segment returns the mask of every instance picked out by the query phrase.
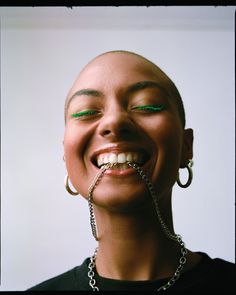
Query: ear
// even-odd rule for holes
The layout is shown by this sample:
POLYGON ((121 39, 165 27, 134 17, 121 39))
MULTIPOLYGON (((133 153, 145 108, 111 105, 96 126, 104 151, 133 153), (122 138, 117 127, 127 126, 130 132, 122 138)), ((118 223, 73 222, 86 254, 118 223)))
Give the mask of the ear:
POLYGON ((191 129, 186 129, 184 130, 183 139, 182 152, 181 159, 180 168, 185 168, 187 165, 189 160, 193 158, 193 130, 191 129))

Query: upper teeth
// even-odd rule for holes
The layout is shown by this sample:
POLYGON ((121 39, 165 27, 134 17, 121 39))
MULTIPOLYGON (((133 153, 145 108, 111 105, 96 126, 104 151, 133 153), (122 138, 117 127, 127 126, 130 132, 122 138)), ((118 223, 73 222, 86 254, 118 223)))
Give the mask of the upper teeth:
POLYGON ((129 152, 125 153, 117 153, 119 154, 112 153, 108 153, 100 154, 97 159, 97 163, 98 167, 99 167, 105 164, 109 163, 113 164, 118 163, 122 164, 123 163, 130 162, 134 162, 138 164, 141 164, 142 159, 142 155, 138 153, 132 152, 129 152))

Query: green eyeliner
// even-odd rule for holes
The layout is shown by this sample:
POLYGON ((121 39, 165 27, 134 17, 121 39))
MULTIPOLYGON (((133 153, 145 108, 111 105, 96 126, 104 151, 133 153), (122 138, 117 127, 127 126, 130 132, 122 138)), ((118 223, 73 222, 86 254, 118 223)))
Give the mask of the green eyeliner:
POLYGON ((95 115, 97 112, 93 110, 85 110, 87 111, 83 111, 76 113, 72 114, 71 117, 76 118, 89 115, 95 115))
POLYGON ((139 110, 145 110, 154 112, 159 111, 163 111, 161 110, 165 109, 165 105, 145 105, 141 106, 137 106, 132 109, 139 110))

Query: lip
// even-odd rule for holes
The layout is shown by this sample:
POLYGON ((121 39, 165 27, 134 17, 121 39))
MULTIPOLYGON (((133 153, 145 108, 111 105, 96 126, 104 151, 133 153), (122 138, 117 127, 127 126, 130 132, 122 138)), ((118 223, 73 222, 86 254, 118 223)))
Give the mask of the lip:
MULTIPOLYGON (((151 156, 151 152, 144 148, 137 145, 124 143, 110 143, 105 145, 104 145, 97 150, 93 153, 90 159, 94 168, 98 171, 100 170, 96 165, 96 160, 99 155, 105 153, 116 153, 135 152, 144 154, 147 159, 142 167, 144 169, 146 168, 145 167, 149 165, 149 163, 151 156)), ((126 176, 134 174, 138 174, 134 168, 130 167, 131 168, 123 169, 107 169, 104 174, 106 175, 113 176, 126 176)))
MULTIPOLYGON (((122 170, 116 169, 112 170, 114 169, 107 169, 104 174, 106 175, 119 177, 126 176, 134 174, 137 174, 137 171, 133 168, 132 167, 122 170)), ((141 165, 142 169, 142 170, 146 171, 148 169, 146 168, 149 164, 149 159, 142 167, 141 165)))

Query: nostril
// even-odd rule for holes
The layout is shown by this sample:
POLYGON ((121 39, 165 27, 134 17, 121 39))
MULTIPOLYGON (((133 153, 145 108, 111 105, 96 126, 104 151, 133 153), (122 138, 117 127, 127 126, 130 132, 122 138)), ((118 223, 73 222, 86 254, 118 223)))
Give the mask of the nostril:
POLYGON ((106 137, 109 136, 126 136, 131 134, 132 133, 131 130, 130 130, 127 128, 119 128, 110 130, 109 129, 103 130, 102 135, 106 137))
POLYGON ((112 111, 114 112, 110 113, 106 116, 104 115, 102 120, 101 120, 99 124, 98 131, 101 136, 108 137, 120 137, 122 136, 127 138, 129 136, 133 133, 135 133, 136 128, 134 124, 127 114, 123 112, 118 112, 112 111))
POLYGON ((121 130, 120 128, 120 133, 126 135, 126 134, 130 134, 131 132, 131 130, 127 128, 122 128, 121 130))

